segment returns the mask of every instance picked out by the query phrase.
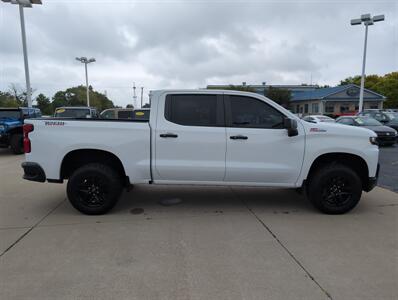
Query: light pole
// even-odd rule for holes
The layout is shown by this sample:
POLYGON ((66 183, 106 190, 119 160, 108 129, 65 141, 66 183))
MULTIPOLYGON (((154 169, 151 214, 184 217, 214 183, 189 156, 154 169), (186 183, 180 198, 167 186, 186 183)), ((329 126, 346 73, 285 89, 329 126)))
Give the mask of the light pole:
POLYGON ((359 105, 359 111, 357 112, 362 112, 363 108, 363 96, 364 92, 365 74, 366 54, 367 48, 367 44, 368 26, 373 25, 374 25, 375 22, 384 21, 385 18, 384 15, 378 15, 373 17, 372 18, 370 14, 364 14, 358 19, 352 19, 351 21, 351 25, 359 25, 363 23, 365 26, 365 36, 364 45, 363 60, 362 67, 361 84, 360 88, 359 105))
POLYGON ((27 47, 26 38, 25 23, 24 16, 24 12, 23 7, 27 7, 31 8, 33 4, 42 4, 41 0, 2 0, 3 2, 7 2, 13 4, 18 4, 19 6, 20 19, 21 27, 22 42, 24 58, 25 76, 26 83, 27 103, 28 107, 32 107, 32 92, 30 82, 29 68, 28 59, 27 47))
POLYGON ((76 60, 79 61, 85 65, 85 69, 86 83, 87 104, 88 108, 90 106, 89 93, 88 75, 87 65, 96 61, 95 58, 92 58, 88 59, 85 57, 76 57, 76 60))

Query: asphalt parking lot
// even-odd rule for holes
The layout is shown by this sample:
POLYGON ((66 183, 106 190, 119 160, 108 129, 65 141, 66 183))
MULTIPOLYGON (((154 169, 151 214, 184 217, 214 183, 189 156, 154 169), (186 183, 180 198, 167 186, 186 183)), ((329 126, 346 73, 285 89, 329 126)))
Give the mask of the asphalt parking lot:
POLYGON ((396 192, 398 192, 398 145, 391 147, 384 147, 380 148, 380 157, 379 162, 380 160, 381 169, 379 181, 379 186, 381 186, 396 192))
MULTIPOLYGON (((65 185, 32 183, 22 180, 20 164, 24 156, 15 156, 4 150, 0 150, 0 299, 398 299, 398 194, 380 187, 364 195, 358 207, 351 213, 339 216, 321 215, 303 197, 290 190, 255 188, 138 186, 126 193, 112 213, 104 216, 84 216, 75 211, 66 200, 65 185), (182 203, 172 206, 159 205, 159 200, 179 198, 182 203)), ((395 154, 396 148, 382 149, 382 164, 391 162, 388 168, 382 167, 381 185, 395 189, 394 185, 383 172, 398 173, 395 154)))

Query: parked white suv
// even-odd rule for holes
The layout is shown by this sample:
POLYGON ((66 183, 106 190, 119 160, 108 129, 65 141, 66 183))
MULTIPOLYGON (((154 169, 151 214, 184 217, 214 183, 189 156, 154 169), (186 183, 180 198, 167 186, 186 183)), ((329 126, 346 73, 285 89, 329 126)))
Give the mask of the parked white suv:
POLYGON ((348 127, 341 131, 342 125, 304 122, 274 102, 258 94, 234 91, 210 90, 162 90, 152 92, 150 120, 65 119, 61 118, 27 120, 25 125, 24 142, 27 160, 22 164, 26 180, 60 182, 68 178, 67 193, 73 207, 86 214, 102 214, 108 212, 116 203, 124 186, 141 183, 154 184, 256 186, 295 188, 303 188, 311 201, 322 212, 333 214, 345 213, 355 207, 360 199, 362 191, 370 191, 376 184, 378 172, 378 149, 375 132, 362 128, 348 127))

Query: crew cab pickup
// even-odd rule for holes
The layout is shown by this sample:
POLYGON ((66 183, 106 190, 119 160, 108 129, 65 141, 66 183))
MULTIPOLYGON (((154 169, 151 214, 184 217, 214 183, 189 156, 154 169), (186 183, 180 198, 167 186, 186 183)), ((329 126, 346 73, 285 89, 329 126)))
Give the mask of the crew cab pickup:
POLYGON ((24 141, 26 160, 22 165, 25 179, 42 182, 62 182, 67 179, 67 195, 72 205, 81 212, 87 214, 102 214, 108 212, 116 203, 124 187, 134 184, 221 185, 234 186, 257 186, 299 189, 304 191, 314 206, 324 213, 339 214, 347 212, 354 208, 359 201, 363 190, 369 192, 376 184, 378 172, 378 158, 379 152, 376 134, 367 129, 344 126, 338 124, 312 123, 301 120, 278 104, 258 94, 235 91, 211 90, 161 90, 151 92, 151 108, 149 120, 71 119, 58 118, 26 120, 24 127, 24 141))

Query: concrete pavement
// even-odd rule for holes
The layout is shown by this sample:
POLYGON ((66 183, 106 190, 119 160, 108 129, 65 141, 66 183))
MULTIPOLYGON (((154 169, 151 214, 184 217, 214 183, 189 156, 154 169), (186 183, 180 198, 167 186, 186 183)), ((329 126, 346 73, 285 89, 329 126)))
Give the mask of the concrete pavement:
POLYGON ((301 196, 290 190, 254 188, 138 186, 124 195, 112 213, 104 216, 84 216, 75 211, 65 199, 65 185, 31 183, 21 179, 20 163, 23 158, 0 150, 0 299, 398 299, 398 194, 379 188, 363 196, 361 203, 352 213, 340 216, 321 215, 301 196), (174 206, 161 206, 158 201, 178 197, 183 202, 174 206))

